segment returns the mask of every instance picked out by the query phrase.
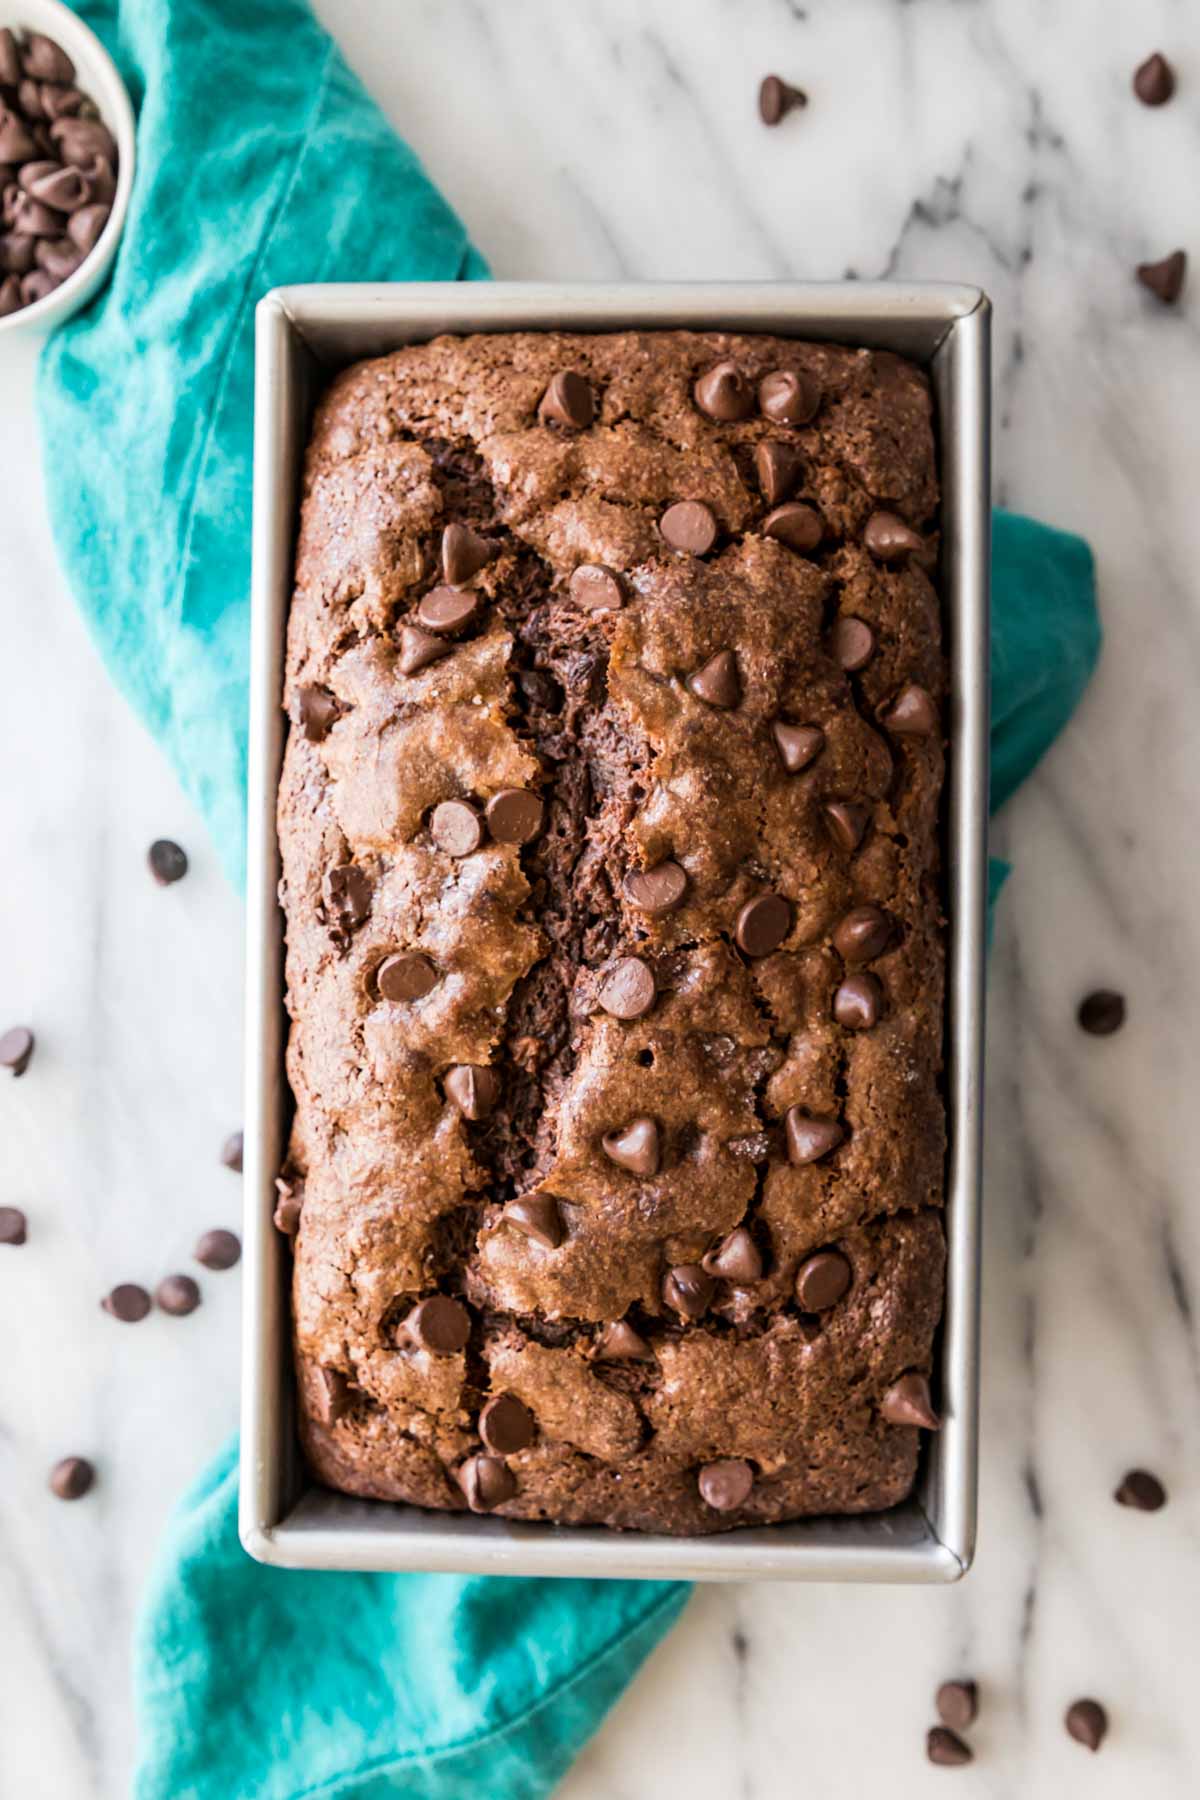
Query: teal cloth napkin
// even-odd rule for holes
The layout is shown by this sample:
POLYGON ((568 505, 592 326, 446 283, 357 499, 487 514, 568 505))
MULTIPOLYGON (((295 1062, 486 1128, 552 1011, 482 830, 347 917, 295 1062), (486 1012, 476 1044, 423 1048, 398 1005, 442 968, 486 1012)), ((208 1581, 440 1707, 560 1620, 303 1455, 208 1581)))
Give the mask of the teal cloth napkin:
MULTIPOLYGON (((312 279, 479 279, 488 273, 462 229, 299 0, 86 0, 78 7, 121 63, 139 113, 139 168, 113 282, 94 306, 48 343, 38 389, 52 526, 70 581, 108 669, 168 753, 236 882, 243 870, 253 305, 270 286, 312 279)), ((163 1545, 136 1634, 135 1693, 140 1736, 136 1800, 377 1800, 401 1795, 426 1800, 536 1800, 548 1793, 688 1597, 686 1585, 280 1572, 252 1563, 236 1540, 236 1452, 228 1449, 183 1500, 163 1545)), ((998 804, 1032 768, 1074 709, 1100 647, 1089 550, 1080 540, 1001 513, 995 519, 993 801, 998 804)))

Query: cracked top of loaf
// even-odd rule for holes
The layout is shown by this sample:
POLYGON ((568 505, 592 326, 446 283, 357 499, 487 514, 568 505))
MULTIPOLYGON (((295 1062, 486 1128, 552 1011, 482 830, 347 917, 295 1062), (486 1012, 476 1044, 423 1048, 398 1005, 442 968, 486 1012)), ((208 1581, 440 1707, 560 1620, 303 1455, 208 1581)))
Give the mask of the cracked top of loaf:
POLYGON ((936 588, 938 490, 928 381, 896 355, 762 336, 680 331, 445 337, 345 371, 319 405, 305 467, 284 699, 291 721, 279 798, 294 1123, 277 1221, 295 1236, 295 1337, 304 1448, 319 1478, 353 1493, 532 1518, 684 1533, 892 1505, 912 1486, 921 1430, 936 1427, 928 1380, 943 1283, 942 929, 937 848, 945 674, 936 588))

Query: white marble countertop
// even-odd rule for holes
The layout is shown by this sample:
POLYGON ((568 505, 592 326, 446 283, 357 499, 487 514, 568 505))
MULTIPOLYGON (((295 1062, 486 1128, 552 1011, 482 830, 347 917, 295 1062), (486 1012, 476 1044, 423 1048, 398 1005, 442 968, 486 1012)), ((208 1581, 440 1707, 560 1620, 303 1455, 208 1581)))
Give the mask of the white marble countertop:
MULTIPOLYGON (((497 274, 510 277, 941 276, 982 283, 996 302, 1000 498, 1088 535, 1098 552, 1107 655, 1073 729, 1000 822, 998 843, 1014 860, 992 964, 981 1542, 976 1570, 953 1591, 762 1587, 703 1592, 564 1783, 564 1800, 781 1800, 796 1793, 924 1795, 950 1779, 957 1792, 1014 1800, 1193 1793, 1200 1752, 1195 1686, 1200 1536, 1200 1353, 1192 1297, 1199 1283, 1200 836, 1195 829, 1200 674, 1197 296, 1166 313, 1133 283, 1132 264, 1196 240, 1200 21, 1169 0, 1098 9, 1092 0, 855 0, 505 0, 322 0, 321 13, 462 213, 497 274), (984 1693, 973 1768, 946 1777, 922 1758, 937 1680, 973 1673, 984 1693), (1073 1023, 1077 998, 1098 983, 1129 994, 1128 1028, 1111 1040, 1086 1039, 1073 1023), (755 119, 756 81, 771 68, 809 88, 811 107, 770 134, 755 119), (1154 113, 1129 96, 1132 66, 1160 46, 1178 62, 1178 98, 1154 113), (1112 1736, 1095 1760, 1064 1736, 1060 1714, 1082 1692, 1110 1706, 1112 1736), (1160 1472, 1172 1502, 1155 1517, 1114 1507, 1109 1490, 1131 1463, 1160 1472)), ((238 1180, 217 1164, 222 1137, 239 1122, 240 909, 163 762, 105 678, 56 571, 33 449, 33 348, 18 339, 0 347, 0 648, 5 688, 0 1014, 37 1027, 37 1063, 22 1082, 0 1081, 0 1198, 29 1212, 29 1244, 0 1252, 1 1800, 107 1800, 126 1791, 132 1747, 126 1652, 134 1606, 171 1500, 235 1424, 239 1274, 205 1276, 199 1313, 120 1330, 96 1306, 110 1284, 185 1268, 200 1229, 238 1223, 238 1180), (46 1468, 65 1451, 94 1456, 102 1479, 87 1503, 65 1508, 45 1493, 46 1468), (145 875, 144 847, 161 834, 189 847, 192 874, 164 892, 145 875)))

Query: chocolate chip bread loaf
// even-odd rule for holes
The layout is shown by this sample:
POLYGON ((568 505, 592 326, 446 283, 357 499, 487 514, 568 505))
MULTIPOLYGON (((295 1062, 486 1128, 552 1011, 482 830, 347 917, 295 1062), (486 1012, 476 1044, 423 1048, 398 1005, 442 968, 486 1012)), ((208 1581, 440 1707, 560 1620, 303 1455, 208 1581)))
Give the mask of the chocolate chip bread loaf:
POLYGON ((889 1507, 911 1488, 923 1429, 936 1428, 928 1378, 943 1289, 942 957, 937 838, 945 677, 935 588, 937 491, 929 390, 922 372, 896 356, 766 337, 667 332, 446 338, 347 370, 323 399, 308 452, 287 660, 289 734, 279 802, 295 1118, 276 1222, 295 1237, 294 1315, 303 1445, 316 1476, 340 1490, 432 1507, 676 1533, 889 1507))

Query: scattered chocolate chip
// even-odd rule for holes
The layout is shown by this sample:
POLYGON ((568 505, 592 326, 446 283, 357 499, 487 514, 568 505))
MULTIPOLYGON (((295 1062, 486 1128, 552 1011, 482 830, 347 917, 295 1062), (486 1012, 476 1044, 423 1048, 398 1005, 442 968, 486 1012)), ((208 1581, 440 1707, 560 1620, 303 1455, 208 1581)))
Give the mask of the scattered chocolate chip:
POLYGON ((413 626, 405 625, 401 627, 398 667, 402 675, 411 676, 451 654, 454 647, 451 642, 413 626))
POLYGON ((833 931, 833 944, 845 962, 854 965, 870 962, 882 954, 892 941, 893 929, 889 916, 878 906, 868 904, 853 909, 844 916, 833 931))
POLYGON ((870 516, 864 529, 863 542, 867 550, 879 560, 888 563, 897 561, 912 553, 924 550, 924 540, 897 515, 888 511, 877 511, 870 516))
POLYGON ((147 854, 148 865, 156 883, 161 886, 171 885, 183 878, 188 872, 188 859, 184 850, 171 840, 156 840, 151 845, 147 854))
POLYGON ((406 1316, 402 1329, 403 1335, 420 1348, 432 1354, 441 1355, 457 1354, 465 1348, 470 1338, 471 1320, 466 1307, 455 1299, 441 1295, 434 1295, 417 1303, 406 1316))
POLYGON ((881 1404, 881 1415, 887 1423, 900 1426, 913 1426, 928 1430, 940 1430, 941 1419, 933 1407, 928 1378, 918 1371, 909 1371, 900 1376, 886 1391, 881 1404))
POLYGON ((193 1254, 201 1265, 215 1272, 223 1272, 237 1265, 241 1256, 241 1242, 236 1234, 226 1229, 215 1228, 204 1233, 197 1242, 193 1254))
POLYGON ((600 1006, 613 1017, 627 1021, 642 1017, 653 1008, 657 991, 653 971, 644 961, 635 957, 626 957, 619 960, 611 970, 599 990, 598 999, 600 1006))
POLYGON ((488 827, 494 840, 512 845, 524 845, 538 836, 543 829, 544 819, 543 801, 533 791, 517 788, 503 788, 488 800, 485 811, 488 827))
POLYGON ((662 1296, 666 1305, 687 1319, 697 1320, 707 1312, 715 1292, 715 1279, 699 1263, 678 1265, 668 1270, 662 1285, 662 1296))
POLYGON ((785 1115, 785 1131, 788 1161, 795 1166, 803 1166, 820 1160, 840 1145, 845 1137, 845 1130, 837 1120, 814 1117, 797 1106, 787 1108, 785 1115))
POLYGON ((837 1024, 848 1030, 869 1030, 876 1025, 882 1012, 883 1000, 883 988, 877 977, 867 970, 846 977, 839 985, 833 997, 833 1015, 837 1024))
POLYGON ((486 1402, 479 1416, 479 1433, 488 1450, 500 1456, 507 1456, 520 1452, 532 1443, 535 1433, 535 1420, 528 1407, 516 1396, 510 1393, 502 1393, 494 1396, 486 1402))
POLYGON ((1163 304, 1173 304, 1179 297, 1185 281, 1187 259, 1184 250, 1177 250, 1166 257, 1156 262, 1138 264, 1136 272, 1138 280, 1163 304))
POLYGON ((1126 1002, 1123 995, 1114 991, 1101 989, 1088 994, 1079 1005, 1077 1015, 1079 1026, 1090 1035, 1106 1036, 1115 1033, 1123 1025, 1126 1015, 1126 1002))
POLYGON ((471 1511, 477 1513, 486 1513, 515 1496, 518 1487, 515 1478, 502 1458, 486 1454, 478 1454, 466 1460, 456 1472, 456 1478, 471 1511))
POLYGON ((565 1228, 558 1202, 551 1194, 535 1193, 509 1202, 503 1210, 502 1220, 545 1249, 557 1249, 565 1239, 565 1228))
POLYGON ((622 886, 626 898, 634 908, 652 918, 664 917, 674 911, 682 904, 688 885, 686 873, 679 864, 671 860, 664 860, 648 870, 632 870, 626 874, 622 886))
POLYGON ((1164 1486, 1150 1471, 1134 1469, 1127 1472, 1114 1492, 1113 1498, 1120 1505, 1144 1512, 1158 1511, 1166 1504, 1167 1496, 1164 1486))
POLYGON ((322 892, 327 924, 336 937, 347 942, 354 931, 365 922, 371 912, 373 884, 365 871, 352 862, 330 868, 325 875, 322 892))
POLYGON ((764 416, 774 422, 796 427, 805 425, 814 417, 821 403, 821 391, 817 381, 805 372, 792 370, 778 370, 765 375, 758 385, 758 397, 760 410, 764 416))
POLYGON ((799 554, 805 555, 817 548, 822 539, 824 527, 820 514, 811 506, 793 501, 777 507, 763 520, 761 528, 764 535, 777 541, 799 554))
POLYGON ((693 386, 693 395, 698 409, 712 420, 723 423, 746 419, 754 409, 755 400, 753 387, 731 359, 725 359, 715 364, 699 377, 693 386))
POLYGON ((329 1428, 335 1426, 350 1408, 351 1402, 348 1379, 343 1372, 319 1364, 314 1370, 310 1388, 314 1414, 318 1422, 329 1428))
POLYGON ((306 1189, 302 1180, 282 1176, 275 1179, 275 1185, 278 1197, 273 1214, 274 1227, 283 1235, 293 1237, 298 1233, 306 1189))
POLYGON ((654 1353, 644 1338, 626 1320, 617 1320, 606 1325, 595 1342, 593 1353, 595 1359, 601 1361, 655 1361, 654 1353))
POLYGON ((386 1000, 399 1003, 415 1002, 429 994, 438 983, 439 977, 437 969, 428 957, 419 952, 412 951, 398 953, 387 958, 380 967, 376 978, 379 993, 386 1000))
POLYGON ((438 636, 456 636, 479 622, 483 611, 483 597, 476 591, 460 589, 444 584, 436 587, 421 598, 417 610, 417 620, 423 629, 438 636))
POLYGON ((1144 104, 1151 107, 1163 105, 1172 98, 1175 91, 1175 77, 1173 67, 1161 53, 1155 51, 1135 69, 1132 84, 1135 95, 1144 104))
POLYGON ((82 1498, 92 1488, 95 1478, 95 1468, 88 1459, 76 1456, 69 1456, 57 1462, 50 1471, 48 1486, 59 1499, 73 1501, 82 1498))
POLYGON ((243 1169, 244 1145, 244 1133, 239 1130, 227 1137, 222 1147, 220 1158, 222 1164, 232 1171, 241 1173, 243 1169))
POLYGON ((102 1309, 120 1322, 138 1322, 146 1317, 151 1308, 151 1297, 144 1288, 137 1284, 126 1283, 115 1286, 101 1301, 102 1309))
POLYGON ((977 1683, 973 1680, 956 1679, 944 1682, 938 1687, 935 1698, 936 1709, 943 1724, 955 1731, 961 1731, 970 1727, 976 1719, 978 1710, 978 1694, 977 1683))
POLYGON ((1068 1734, 1091 1751, 1095 1752, 1099 1749, 1107 1733, 1108 1721, 1106 1712, 1102 1705, 1093 1699, 1085 1698, 1073 1702, 1066 1711, 1064 1722, 1068 1734))
POLYGON ((623 1126, 602 1136, 602 1146, 605 1153, 614 1164, 638 1177, 651 1178, 659 1173, 661 1153, 659 1126, 652 1117, 638 1116, 623 1126))
POLYGON ((784 942, 791 928, 792 910, 790 903, 780 894, 768 893, 749 900, 740 909, 736 917, 734 934, 737 945, 747 956, 757 959, 770 955, 784 942))
POLYGON ((871 625, 856 615, 841 615, 835 622, 830 635, 830 648, 833 658, 844 671, 850 673, 859 671, 867 665, 875 653, 877 645, 876 634, 871 625))
POLYGON ((332 692, 322 685, 312 684, 300 688, 296 696, 297 719, 307 740, 316 743, 323 741, 341 713, 341 708, 332 692))
POLYGON ((659 527, 661 535, 671 549, 698 557, 704 556, 712 549, 717 537, 717 521, 710 508, 701 501, 685 500, 673 504, 663 513, 659 527))
POLYGON ((158 1285, 155 1291, 155 1299, 160 1309, 173 1316, 187 1316, 198 1308, 201 1303, 201 1293, 197 1283, 189 1275, 179 1273, 166 1276, 158 1285))
POLYGON ((944 1726, 935 1726, 928 1730, 926 1740, 927 1757, 930 1763, 939 1766, 949 1767, 966 1765, 973 1760, 973 1753, 968 1744, 955 1732, 944 1726))
POLYGON ((711 1509, 721 1512, 736 1510, 748 1499, 753 1486, 753 1470, 748 1462, 738 1459, 727 1459, 704 1465, 699 1471, 697 1481, 701 1497, 711 1509))
POLYGON ((835 801, 825 803, 821 809, 830 835, 839 846, 852 855, 859 848, 871 819, 871 809, 863 803, 835 801))
POLYGON ((755 467, 761 493, 768 507, 776 507, 791 494, 799 478, 803 466, 800 451, 789 443, 776 440, 764 440, 757 445, 755 451, 755 467))
POLYGON ((36 80, 67 85, 75 80, 75 64, 58 43, 44 34, 31 32, 26 39, 21 55, 25 75, 36 80))
POLYGON ((760 84, 758 101, 760 117, 763 123, 770 127, 777 126, 790 111, 808 105, 806 92, 786 83, 778 75, 768 74, 760 84))
POLYGON ((937 714, 932 699, 926 690, 918 684, 910 683, 903 687, 882 717, 882 721, 887 730, 894 735, 929 736, 936 733, 938 726, 937 714))
POLYGON ((811 1256, 802 1263, 797 1273, 795 1287, 797 1301, 803 1311, 817 1313, 830 1309, 847 1293, 851 1282, 851 1268, 845 1257, 836 1251, 822 1251, 811 1256))
POLYGON ((479 849, 484 840, 484 823, 475 807, 461 800, 449 800, 440 803, 434 808, 429 821, 430 834, 437 847, 449 856, 456 858, 464 857, 479 849))
POLYGON ((573 603, 583 611, 595 613, 619 610, 623 603, 622 589, 616 576, 605 567, 595 564, 582 564, 573 571, 570 581, 570 593, 573 603))
POLYGON ((820 727, 809 725, 794 725, 780 719, 772 721, 772 731, 784 768, 788 774, 798 773, 812 763, 825 746, 825 735, 820 727))
POLYGON ((4 1031, 0 1038, 0 1067, 9 1070, 14 1077, 20 1077, 26 1072, 35 1049, 35 1036, 29 1028, 22 1026, 14 1026, 4 1031))
POLYGON ((714 654, 700 669, 687 676, 686 686, 692 694, 707 705, 724 710, 736 708, 741 702, 741 687, 737 661, 732 651, 727 649, 714 654))
POLYGON ((468 1121, 477 1122, 489 1117, 500 1099, 502 1083, 498 1074, 491 1066, 469 1064, 453 1066, 446 1071, 443 1084, 446 1096, 468 1121))
POLYGON ((554 424, 576 431, 584 430, 592 425, 595 415, 594 396, 589 382, 575 370, 563 370, 554 375, 544 393, 538 407, 538 419, 543 425, 554 424))
POLYGON ((762 1257, 748 1229, 739 1225, 716 1246, 704 1255, 701 1264, 706 1273, 735 1285, 752 1285, 761 1279, 763 1271, 762 1257))
POLYGON ((21 1209, 10 1206, 0 1206, 0 1245, 19 1246, 26 1242, 27 1234, 27 1217, 21 1209))

